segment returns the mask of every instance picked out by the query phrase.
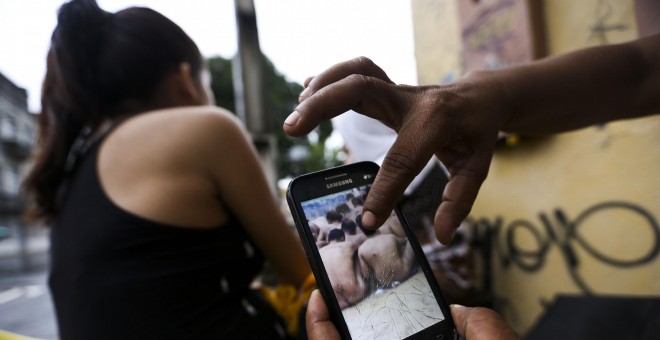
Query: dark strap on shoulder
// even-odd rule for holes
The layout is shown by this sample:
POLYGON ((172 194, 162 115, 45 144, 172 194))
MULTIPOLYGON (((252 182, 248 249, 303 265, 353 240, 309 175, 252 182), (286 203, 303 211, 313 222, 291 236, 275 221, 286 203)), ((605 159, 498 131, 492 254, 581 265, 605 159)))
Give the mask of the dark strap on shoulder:
POLYGON ((83 127, 83 128, 72 144, 67 155, 63 177, 58 189, 56 197, 56 204, 61 205, 68 190, 70 183, 72 174, 82 159, 92 147, 97 145, 116 127, 125 119, 117 119, 102 125, 96 133, 88 126, 83 127))
POLYGON ((125 119, 118 119, 102 125, 97 133, 93 133, 93 130, 88 126, 83 127, 83 128, 70 147, 65 166, 65 174, 69 174, 76 166, 80 158, 85 155, 90 148, 100 142, 117 126, 125 119))

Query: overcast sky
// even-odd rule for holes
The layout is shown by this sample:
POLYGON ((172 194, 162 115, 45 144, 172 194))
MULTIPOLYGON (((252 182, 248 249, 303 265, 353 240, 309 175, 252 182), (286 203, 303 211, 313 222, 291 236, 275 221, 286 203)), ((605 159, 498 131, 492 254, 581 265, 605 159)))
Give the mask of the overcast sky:
MULTIPOLYGON (((255 0, 260 38, 261 50, 271 59, 279 71, 292 81, 303 82, 306 77, 316 74, 334 63, 362 55, 369 57, 382 67, 394 82, 416 85, 416 74, 410 0, 255 0)), ((49 44, 50 35, 56 24, 56 10, 64 2, 60 0, 0 0, 0 71, 17 85, 28 90, 30 111, 36 112, 40 110, 39 98, 41 81, 45 72, 45 57, 49 44)), ((204 56, 221 56, 227 58, 234 56, 237 48, 233 0, 97 0, 102 8, 109 11, 115 11, 130 6, 147 6, 160 12, 181 26, 197 43, 204 56)))

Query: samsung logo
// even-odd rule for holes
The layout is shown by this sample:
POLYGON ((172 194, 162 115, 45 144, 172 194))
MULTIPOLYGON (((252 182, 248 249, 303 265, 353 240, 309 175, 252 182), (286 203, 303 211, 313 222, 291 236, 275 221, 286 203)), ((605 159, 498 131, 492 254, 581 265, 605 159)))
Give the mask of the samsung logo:
POLYGON ((353 183, 352 179, 345 179, 347 180, 343 180, 327 184, 326 183, 326 188, 329 189, 338 187, 353 183))

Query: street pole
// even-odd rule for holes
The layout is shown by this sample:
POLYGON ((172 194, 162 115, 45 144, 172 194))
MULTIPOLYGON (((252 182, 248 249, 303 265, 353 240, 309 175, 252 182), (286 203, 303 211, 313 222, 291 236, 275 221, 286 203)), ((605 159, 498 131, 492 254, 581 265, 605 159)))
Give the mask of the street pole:
POLYGON ((237 115, 244 123, 253 140, 272 191, 276 193, 277 170, 276 165, 277 152, 276 147, 276 139, 273 129, 271 118, 267 115, 265 103, 265 85, 264 58, 260 49, 255 8, 253 0, 235 0, 235 8, 238 38, 238 52, 233 61, 233 75, 237 115))

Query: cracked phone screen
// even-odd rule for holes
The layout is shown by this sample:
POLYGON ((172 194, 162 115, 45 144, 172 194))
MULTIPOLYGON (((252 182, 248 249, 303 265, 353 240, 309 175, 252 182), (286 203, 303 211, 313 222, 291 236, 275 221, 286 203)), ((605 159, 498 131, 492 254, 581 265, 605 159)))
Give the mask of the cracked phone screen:
POLYGON ((381 228, 375 231, 363 229, 361 223, 362 204, 369 187, 368 185, 303 202, 302 206, 308 226, 314 239, 322 261, 352 338, 357 339, 403 339, 444 320, 444 316, 429 284, 416 259, 415 254, 394 211, 381 228))

